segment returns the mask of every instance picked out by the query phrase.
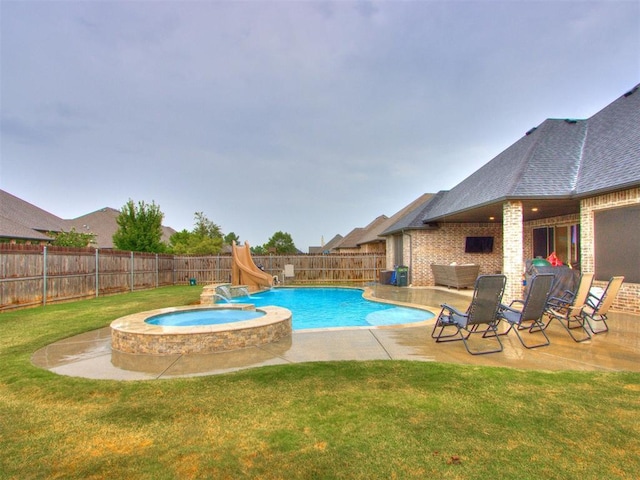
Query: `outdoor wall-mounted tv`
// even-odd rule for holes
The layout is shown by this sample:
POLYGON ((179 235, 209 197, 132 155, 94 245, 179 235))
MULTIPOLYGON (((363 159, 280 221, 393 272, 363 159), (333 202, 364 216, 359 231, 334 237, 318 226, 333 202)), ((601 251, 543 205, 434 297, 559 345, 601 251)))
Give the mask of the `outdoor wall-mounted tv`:
POLYGON ((494 237, 466 237, 465 248, 465 253, 491 253, 493 250, 494 237))

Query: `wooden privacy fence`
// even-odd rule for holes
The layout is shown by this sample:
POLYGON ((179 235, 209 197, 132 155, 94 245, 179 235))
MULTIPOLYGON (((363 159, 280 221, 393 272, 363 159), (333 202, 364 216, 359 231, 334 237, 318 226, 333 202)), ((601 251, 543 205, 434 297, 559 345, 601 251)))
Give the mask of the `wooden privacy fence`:
MULTIPOLYGON (((48 303, 172 285, 222 283, 230 282, 232 259, 230 255, 192 256, 180 256, 93 249, 76 249, 46 246, 0 244, 0 310, 27 306, 44 305, 48 303)), ((329 284, 348 283, 363 284, 376 281, 380 272, 385 266, 385 255, 376 254, 346 254, 342 255, 329 255, 253 256, 254 262, 284 284, 329 284), (285 279, 283 273, 285 265, 293 265, 295 277, 285 279)))

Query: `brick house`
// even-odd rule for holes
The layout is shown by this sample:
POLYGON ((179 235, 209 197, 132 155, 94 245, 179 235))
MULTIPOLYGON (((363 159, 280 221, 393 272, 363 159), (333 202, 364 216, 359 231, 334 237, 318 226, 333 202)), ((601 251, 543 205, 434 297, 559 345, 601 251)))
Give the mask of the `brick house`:
POLYGON ((523 274, 526 260, 556 252, 562 261, 582 271, 595 273, 595 285, 604 286, 612 275, 625 275, 625 281, 614 305, 616 309, 640 314, 640 84, 588 119, 547 119, 455 187, 426 198, 380 234, 386 238, 387 268, 402 264, 410 266, 410 283, 416 286, 434 285, 430 264, 473 263, 480 265, 480 274, 503 272, 508 278, 505 299, 521 298, 523 274))

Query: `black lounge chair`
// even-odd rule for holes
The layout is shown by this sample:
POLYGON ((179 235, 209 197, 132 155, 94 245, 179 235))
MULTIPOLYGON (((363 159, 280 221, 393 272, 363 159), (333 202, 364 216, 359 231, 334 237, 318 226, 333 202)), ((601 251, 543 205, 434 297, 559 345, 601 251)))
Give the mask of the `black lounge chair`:
POLYGON ((439 343, 462 340, 468 352, 473 355, 485 354, 498 352, 503 350, 503 346, 496 329, 499 322, 498 314, 506 283, 506 277, 502 275, 481 275, 476 279, 472 301, 465 313, 460 312, 450 305, 443 304, 442 309, 436 320, 431 336, 439 343), (495 338, 499 346, 489 350, 471 350, 468 341, 472 334, 477 334, 485 338, 495 338), (444 333, 448 329, 455 329, 455 333, 444 333))
POLYGON ((525 348, 530 349, 549 345, 550 341, 544 330, 546 326, 542 320, 545 313, 546 305, 553 286, 554 278, 554 274, 538 274, 531 277, 530 286, 526 299, 520 300, 513 300, 508 306, 502 305, 500 309, 499 316, 501 320, 505 320, 509 325, 508 329, 499 335, 507 335, 511 330, 515 331, 520 341, 525 348), (530 345, 526 343, 520 333, 521 330, 526 330, 530 333, 538 332, 542 334, 545 340, 540 343, 530 345), (515 305, 520 305, 520 308, 514 308, 515 305))
POLYGON ((615 276, 610 279, 608 284, 600 298, 590 293, 587 299, 586 305, 582 312, 582 315, 590 329, 595 334, 599 334, 608 331, 608 326, 606 322, 608 311, 616 297, 621 286, 624 280, 624 276, 615 276), (604 328, 596 330, 593 326, 593 322, 603 322, 604 328))
POLYGON ((585 309, 587 299, 594 275, 593 273, 583 273, 580 278, 578 288, 575 293, 567 292, 561 297, 551 297, 547 303, 546 313, 549 319, 547 323, 543 326, 544 331, 554 319, 568 332, 574 341, 581 342, 591 339, 591 335, 585 325, 586 321, 582 314, 584 307, 585 309), (573 330, 582 329, 585 334, 580 337, 574 335, 573 330))

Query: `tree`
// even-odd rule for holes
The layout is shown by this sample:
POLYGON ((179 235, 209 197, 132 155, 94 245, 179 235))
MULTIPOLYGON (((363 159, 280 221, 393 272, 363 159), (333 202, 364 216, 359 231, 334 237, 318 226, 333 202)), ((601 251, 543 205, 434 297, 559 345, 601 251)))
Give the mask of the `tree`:
POLYGON ((255 255, 263 255, 267 254, 267 253, 266 249, 262 246, 258 245, 260 246, 254 246, 250 248, 252 254, 255 255))
POLYGON ((218 238, 222 238, 222 234, 220 226, 214 223, 210 220, 201 212, 196 212, 195 214, 196 224, 193 233, 196 235, 213 239, 218 238))
POLYGON ((160 210, 160 207, 153 202, 150 205, 141 200, 137 205, 131 199, 122 208, 120 213, 116 220, 119 228, 113 236, 113 243, 117 249, 141 252, 160 253, 166 251, 166 245, 161 241, 162 235, 162 220, 164 216, 160 210))
POLYGON ((63 231, 59 232, 49 232, 48 235, 54 238, 51 244, 55 246, 83 248, 90 245, 95 239, 96 235, 91 233, 85 233, 77 232, 74 227, 68 232, 63 231))
POLYGON ((216 254, 222 252, 223 240, 223 236, 220 227, 211 221, 201 212, 195 212, 195 218, 196 222, 193 231, 190 232, 185 229, 172 235, 170 239, 170 251, 175 254, 188 255, 199 255, 216 254))
POLYGON ((240 243, 240 237, 233 232, 230 232, 230 233, 224 236, 224 243, 228 245, 232 245, 235 240, 236 245, 240 243))
POLYGON ((289 233, 278 231, 271 237, 267 243, 263 245, 263 248, 268 251, 270 247, 271 248, 275 248, 277 254, 294 254, 298 252, 297 248, 295 246, 291 236, 289 233))

